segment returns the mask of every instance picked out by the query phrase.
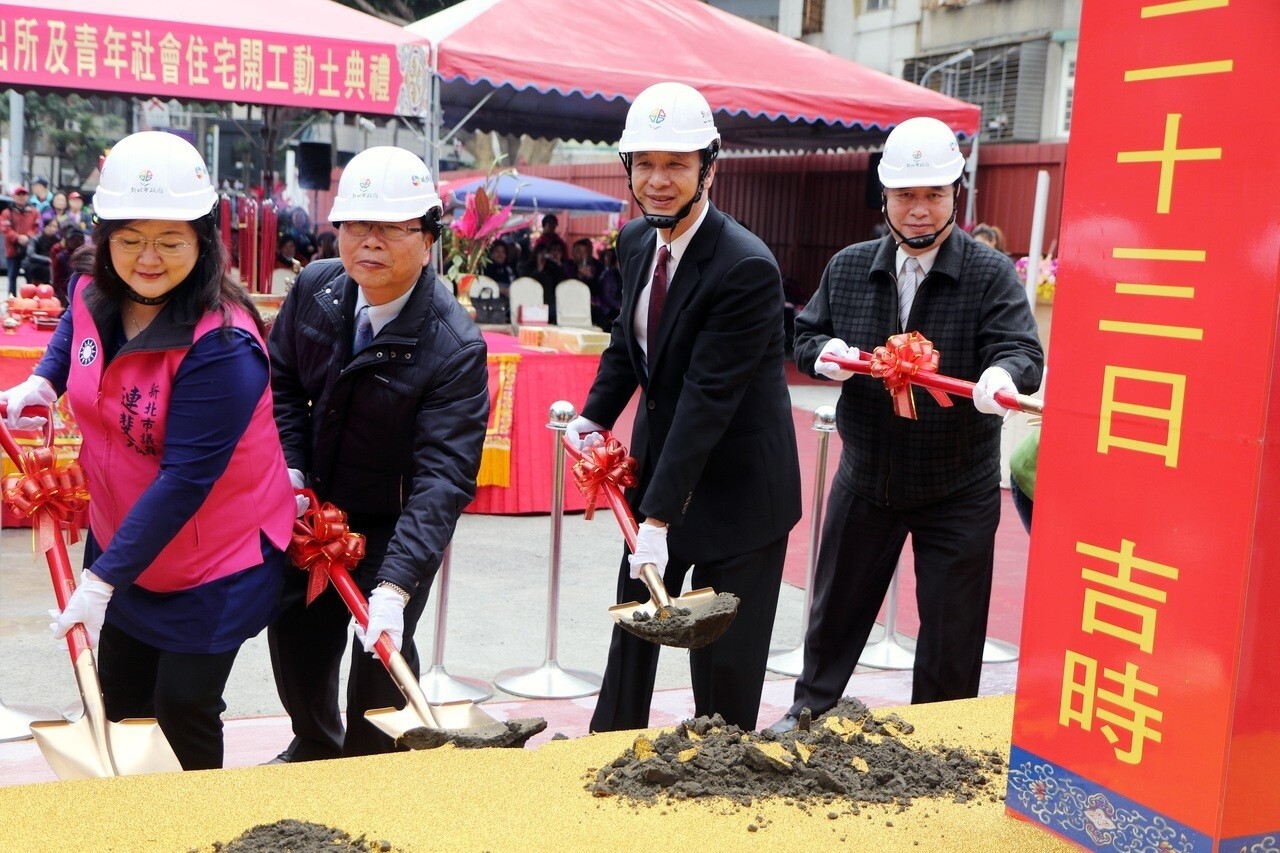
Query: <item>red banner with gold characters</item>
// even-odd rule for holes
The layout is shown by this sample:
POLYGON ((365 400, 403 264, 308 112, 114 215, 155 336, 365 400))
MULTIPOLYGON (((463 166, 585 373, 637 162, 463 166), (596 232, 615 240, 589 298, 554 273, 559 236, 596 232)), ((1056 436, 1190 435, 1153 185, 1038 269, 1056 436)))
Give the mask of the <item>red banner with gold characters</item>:
POLYGON ((166 18, 163 3, 147 11, 147 17, 131 17, 111 3, 94 4, 83 12, 81 0, 65 3, 0 4, 0 78, 7 86, 69 89, 78 92, 115 92, 127 95, 289 106, 376 114, 425 115, 428 108, 428 45, 407 34, 399 44, 381 37, 402 38, 394 26, 370 17, 373 24, 363 41, 358 33, 340 31, 312 33, 306 20, 294 20, 289 30, 273 31, 251 20, 214 25, 166 18))
POLYGON ((1280 44, 1280 4, 1272 0, 1087 0, 1083 6, 1065 189, 1057 292, 1031 546, 1007 801, 1010 811, 1093 850, 1280 850, 1280 542, 1280 373, 1277 369, 1280 234, 1280 114, 1273 102, 1276 46, 1280 44))

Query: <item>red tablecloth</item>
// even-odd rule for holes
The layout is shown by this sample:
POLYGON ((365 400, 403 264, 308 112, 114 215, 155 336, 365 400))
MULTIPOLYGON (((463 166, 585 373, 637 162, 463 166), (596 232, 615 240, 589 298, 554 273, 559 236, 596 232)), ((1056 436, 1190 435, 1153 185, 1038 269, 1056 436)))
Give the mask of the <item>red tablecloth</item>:
MULTIPOLYGON (((507 487, 484 485, 477 487, 477 497, 465 512, 485 514, 513 514, 546 513, 551 512, 555 431, 548 428, 550 406, 563 399, 581 409, 598 368, 599 356, 546 352, 521 346, 516 338, 498 333, 485 333, 492 375, 502 357, 517 356, 510 405, 510 457, 507 487)), ((585 505, 581 495, 572 486, 570 473, 566 470, 565 510, 582 510, 585 505)), ((490 399, 494 408, 502 405, 501 399, 490 399)), ((491 390, 498 383, 491 381, 491 390)))

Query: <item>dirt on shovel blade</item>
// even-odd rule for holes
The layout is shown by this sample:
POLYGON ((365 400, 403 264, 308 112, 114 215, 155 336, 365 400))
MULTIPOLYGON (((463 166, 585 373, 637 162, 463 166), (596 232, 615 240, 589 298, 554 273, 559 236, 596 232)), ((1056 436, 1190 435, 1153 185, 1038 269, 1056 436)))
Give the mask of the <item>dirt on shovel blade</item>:
POLYGON ((515 719, 503 722, 499 721, 465 729, 439 729, 420 727, 408 730, 396 741, 397 745, 413 750, 432 749, 448 744, 464 749, 485 748, 521 748, 532 737, 546 729, 548 723, 543 717, 515 719))
POLYGON ((716 716, 695 718, 655 737, 641 735, 624 755, 597 771, 586 787, 597 796, 613 796, 650 803, 719 796, 744 807, 761 798, 782 798, 807 811, 812 808, 858 814, 861 804, 879 803, 907 807, 918 797, 946 797, 962 803, 977 797, 993 798, 1003 794, 1004 759, 995 751, 973 751, 947 745, 913 746, 900 737, 912 734, 915 728, 895 714, 875 717, 861 701, 846 697, 835 708, 813 721, 805 710, 796 731, 780 735, 768 731, 746 732, 716 716))
POLYGON ((693 649, 704 647, 720 637, 735 617, 738 609, 739 599, 731 593, 721 592, 714 599, 688 607, 676 604, 653 615, 638 609, 631 617, 621 619, 618 623, 623 629, 642 639, 665 646, 693 649))

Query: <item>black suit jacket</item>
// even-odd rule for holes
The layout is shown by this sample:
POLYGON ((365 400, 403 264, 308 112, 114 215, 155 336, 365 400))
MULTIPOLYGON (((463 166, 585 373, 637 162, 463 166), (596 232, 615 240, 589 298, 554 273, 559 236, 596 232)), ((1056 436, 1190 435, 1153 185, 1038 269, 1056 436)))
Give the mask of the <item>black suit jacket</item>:
POLYGON ((801 516, 800 482, 795 435, 784 371, 783 295, 778 267, 769 249, 749 231, 711 206, 682 258, 668 287, 650 371, 633 329, 637 298, 646 285, 656 246, 654 231, 641 219, 632 220, 619 234, 618 249, 624 291, 621 310, 582 415, 611 429, 638 385, 642 392, 631 449, 641 468, 639 486, 628 496, 639 520, 652 517, 669 523, 668 544, 673 557, 695 563, 738 555, 775 541, 788 533, 801 516))

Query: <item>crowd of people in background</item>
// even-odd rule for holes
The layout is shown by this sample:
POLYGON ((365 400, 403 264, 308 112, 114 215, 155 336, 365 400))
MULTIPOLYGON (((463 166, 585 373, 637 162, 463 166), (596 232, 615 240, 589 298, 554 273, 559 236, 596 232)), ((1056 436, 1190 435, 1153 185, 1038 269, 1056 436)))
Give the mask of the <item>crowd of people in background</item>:
POLYGON ((592 323, 601 328, 608 329, 621 308, 622 286, 615 249, 606 247, 598 251, 595 243, 589 238, 578 238, 571 247, 558 232, 559 220, 555 214, 546 214, 540 219, 541 230, 535 237, 525 228, 494 242, 489 249, 489 262, 482 273, 496 282, 502 295, 507 295, 510 284, 517 278, 528 277, 542 284, 544 299, 551 312, 551 322, 555 322, 554 313, 556 285, 566 280, 576 279, 587 285, 591 293, 592 323))
POLYGON ((74 251, 90 241, 95 225, 95 216, 78 191, 53 191, 46 177, 38 176, 31 181, 31 188, 20 184, 10 187, 10 201, 0 214, 0 233, 3 237, 7 266, 9 295, 16 296, 18 292, 17 280, 20 275, 28 282, 34 284, 51 284, 61 301, 66 304, 66 286, 71 273, 70 257, 74 251))

